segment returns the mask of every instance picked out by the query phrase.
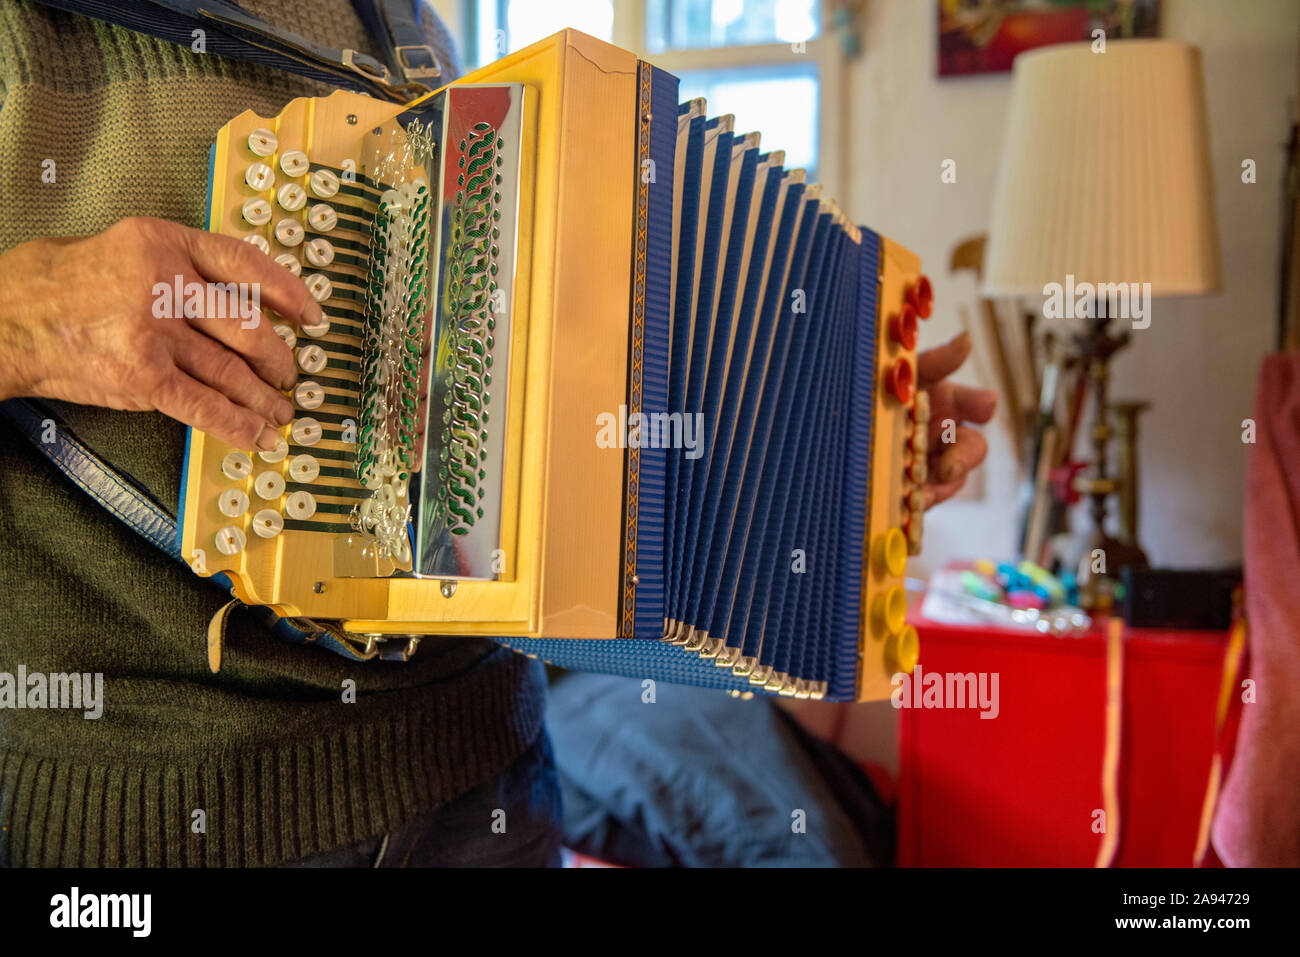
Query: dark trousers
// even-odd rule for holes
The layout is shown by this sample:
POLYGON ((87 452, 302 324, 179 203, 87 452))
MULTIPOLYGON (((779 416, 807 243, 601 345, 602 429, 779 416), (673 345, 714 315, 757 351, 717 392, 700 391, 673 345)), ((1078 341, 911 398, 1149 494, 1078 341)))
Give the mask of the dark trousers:
POLYGON ((544 730, 538 741, 498 778, 476 788, 451 803, 409 821, 391 832, 348 846, 287 863, 288 867, 539 867, 559 866, 562 835, 561 801, 551 740, 544 730))

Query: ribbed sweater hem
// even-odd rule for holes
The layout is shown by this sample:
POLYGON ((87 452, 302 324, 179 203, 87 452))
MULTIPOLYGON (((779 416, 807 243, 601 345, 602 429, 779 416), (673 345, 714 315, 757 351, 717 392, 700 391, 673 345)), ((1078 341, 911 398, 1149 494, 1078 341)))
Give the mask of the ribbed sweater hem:
POLYGON ((490 661, 454 681, 384 695, 393 698, 374 719, 344 724, 313 737, 217 754, 202 762, 90 763, 11 749, 0 749, 0 861, 13 866, 128 867, 234 867, 271 866, 376 836, 425 811, 436 809, 503 771, 535 741, 542 728, 543 694, 528 685, 542 681, 537 664, 501 648, 490 661))

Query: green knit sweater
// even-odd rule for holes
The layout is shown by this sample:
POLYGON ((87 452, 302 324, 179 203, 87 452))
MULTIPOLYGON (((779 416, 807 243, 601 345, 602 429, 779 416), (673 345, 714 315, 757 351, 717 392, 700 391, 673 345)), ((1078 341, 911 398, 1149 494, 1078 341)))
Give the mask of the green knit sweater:
MULTIPOLYGON (((150 546, 92 502, 0 418, 0 673, 103 673, 102 717, 88 720, 81 710, 20 710, 0 704, 0 865, 271 865, 374 836, 454 798, 502 771, 540 734, 544 676, 539 665, 482 639, 425 639, 411 663, 351 663, 325 650, 282 645, 241 611, 232 616, 219 675, 206 668, 207 621, 230 596, 150 546), (344 703, 346 679, 356 681, 356 703, 344 703)), ((30 3, 3 0, 0 17, 0 251, 33 237, 98 232, 128 214, 151 215, 202 226, 209 146, 222 124, 248 107, 273 116, 294 96, 326 94, 328 89, 289 74, 210 56, 30 3), (56 182, 41 179, 52 158, 56 182)), ((56 404, 56 411, 72 432, 174 509, 178 499, 185 428, 162 416, 56 404)), ((331 46, 373 50, 348 0, 242 0, 245 8, 277 25, 331 46)), ((430 14, 426 31, 447 62, 447 36, 430 14)))

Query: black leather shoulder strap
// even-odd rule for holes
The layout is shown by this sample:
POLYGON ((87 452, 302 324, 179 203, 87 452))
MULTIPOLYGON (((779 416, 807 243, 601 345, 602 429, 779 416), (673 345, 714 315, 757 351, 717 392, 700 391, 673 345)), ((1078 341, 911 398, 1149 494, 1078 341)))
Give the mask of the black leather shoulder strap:
POLYGON ((365 25, 368 33, 387 57, 389 69, 409 83, 440 79, 443 68, 434 50, 427 44, 421 22, 423 11, 421 0, 414 0, 408 3, 403 0, 352 0, 355 9, 365 25))

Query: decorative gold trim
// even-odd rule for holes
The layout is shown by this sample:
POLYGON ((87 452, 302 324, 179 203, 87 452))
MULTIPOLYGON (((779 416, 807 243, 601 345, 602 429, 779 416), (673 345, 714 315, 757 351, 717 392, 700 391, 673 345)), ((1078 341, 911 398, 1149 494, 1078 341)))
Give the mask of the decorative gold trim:
MULTIPOLYGON (((726 668, 732 668, 739 660, 741 653, 741 649, 726 645, 722 643, 719 653, 715 662, 715 666, 726 668)), ((719 639, 720 643, 723 641, 719 639)))
POLYGON ((675 619, 666 619, 666 632, 663 640, 675 645, 685 645, 689 636, 689 630, 685 623, 675 619))
MULTIPOLYGON (((642 60, 639 64, 639 95, 636 163, 634 173, 637 181, 633 259, 628 415, 640 418, 643 396, 644 354, 648 233, 648 178, 642 174, 650 157, 652 67, 642 60)), ((621 633, 623 637, 633 637, 635 629, 636 559, 638 533, 640 448, 629 442, 627 452, 621 617, 621 633)))

